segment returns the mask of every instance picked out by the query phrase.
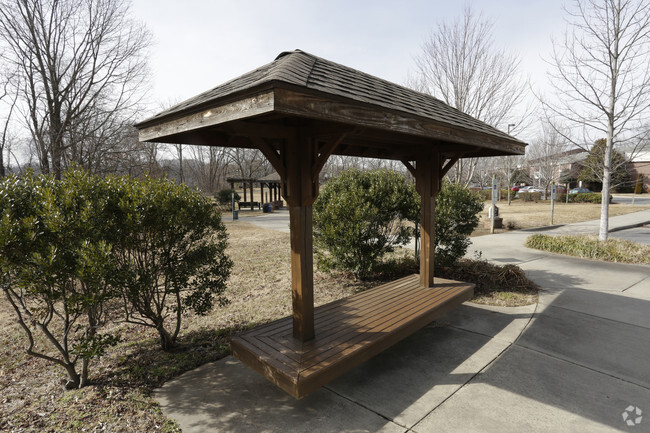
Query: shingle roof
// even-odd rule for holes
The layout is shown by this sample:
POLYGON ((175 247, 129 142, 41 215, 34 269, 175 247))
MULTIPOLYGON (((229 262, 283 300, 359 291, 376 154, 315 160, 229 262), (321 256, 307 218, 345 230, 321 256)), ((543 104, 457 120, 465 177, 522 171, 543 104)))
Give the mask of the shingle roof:
POLYGON ((197 110, 216 100, 272 82, 281 82, 324 93, 431 119, 448 125, 485 133, 508 140, 518 141, 512 137, 456 109, 433 97, 393 83, 354 69, 313 55, 299 50, 283 52, 272 62, 192 98, 185 101, 142 122, 138 126, 147 124, 161 118, 197 110))

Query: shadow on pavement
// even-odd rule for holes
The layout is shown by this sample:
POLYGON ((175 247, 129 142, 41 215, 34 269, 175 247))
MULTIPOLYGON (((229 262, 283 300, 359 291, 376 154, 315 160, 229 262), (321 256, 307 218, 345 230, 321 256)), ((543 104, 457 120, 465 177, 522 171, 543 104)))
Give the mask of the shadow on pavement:
MULTIPOLYGON (((440 321, 437 326, 427 327, 302 400, 295 400, 237 361, 229 357, 183 375, 155 393, 167 415, 178 420, 184 431, 403 431, 414 426, 414 431, 607 431, 626 428, 621 413, 631 404, 650 413, 650 301, 579 288, 587 279, 550 269, 534 269, 529 276, 554 289, 542 292, 538 313, 519 337, 519 332, 529 321, 530 313, 504 313, 466 304, 440 321)), ((635 431, 650 431, 650 422, 637 425, 635 431)))

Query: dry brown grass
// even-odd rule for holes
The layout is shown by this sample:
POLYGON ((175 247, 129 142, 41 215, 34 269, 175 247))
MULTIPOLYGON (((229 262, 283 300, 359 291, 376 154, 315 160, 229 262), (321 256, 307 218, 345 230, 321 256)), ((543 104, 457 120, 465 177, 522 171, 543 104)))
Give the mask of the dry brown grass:
MULTIPOLYGON (((155 333, 128 325, 117 325, 111 330, 124 334, 124 341, 93 366, 90 374, 95 384, 80 390, 65 392, 59 383, 64 374, 59 368, 24 354, 25 341, 6 300, 0 296, 0 422, 1 431, 94 431, 104 429, 110 431, 178 431, 177 426, 162 415, 157 404, 150 397, 152 389, 190 369, 228 354, 228 334, 288 315, 291 311, 289 234, 257 227, 241 221, 225 223, 231 237, 228 252, 235 263, 226 296, 232 301, 228 306, 215 309, 206 316, 189 315, 185 318, 180 349, 172 354, 159 350, 155 333)), ((315 270, 314 275, 316 305, 332 301, 380 283, 376 282, 360 282, 341 274, 325 274, 315 270)), ((510 207, 501 206, 503 218, 518 218, 522 227, 540 226, 549 206, 542 204, 514 204, 510 207)), ((592 219, 597 217, 598 205, 580 205, 557 206, 558 221, 572 222, 579 218, 592 219)), ((506 290, 504 299, 493 298, 493 302, 511 305, 525 300, 512 298, 506 290)), ((613 215, 639 210, 628 206, 612 205, 613 215)), ((534 302, 535 294, 526 294, 526 302, 534 302)))
MULTIPOLYGON (((193 320, 194 325, 218 327, 244 327, 273 320, 291 314, 291 278, 289 234, 262 228, 240 221, 226 223, 230 236, 228 253, 235 263, 229 282, 229 286, 226 295, 231 302, 228 306, 216 310, 208 316, 193 320)), ((364 287, 363 283, 347 279, 339 274, 327 274, 314 270, 314 299, 317 306, 347 296, 364 287)))
MULTIPOLYGON (((107 355, 91 365, 91 380, 95 383, 80 390, 64 391, 60 381, 65 375, 61 368, 25 354, 25 338, 14 318, 14 313, 3 295, 0 299, 0 431, 59 432, 82 431, 109 431, 176 432, 179 428, 164 416, 151 396, 151 390, 168 380, 200 365, 221 358, 229 353, 228 336, 233 332, 288 315, 291 309, 289 234, 258 228, 243 221, 226 223, 231 238, 228 252, 235 263, 227 292, 231 305, 215 309, 206 316, 188 315, 185 319, 179 349, 171 354, 158 349, 156 333, 147 329, 121 324, 112 326, 109 331, 123 335, 123 342, 108 351, 107 355)), ((340 275, 323 274, 315 271, 315 304, 322 304, 351 294, 366 286, 340 275)))
MULTIPOLYGON (((522 229, 546 226, 550 225, 550 214, 551 210, 550 201, 544 201, 537 203, 529 202, 525 203, 515 199, 509 207, 505 201, 498 204, 499 210, 499 216, 503 218, 504 229, 497 229, 497 233, 505 231, 508 224, 514 224, 516 229, 522 229)), ((566 224, 598 219, 600 218, 600 204, 576 203, 555 203, 553 224, 566 224)), ((648 209, 648 206, 635 206, 615 203, 610 205, 610 216, 617 216, 648 209)), ((490 232, 485 228, 489 225, 488 212, 490 202, 485 202, 485 206, 481 214, 481 221, 479 227, 472 236, 488 234, 490 232)))
POLYGON ((444 267, 436 269, 438 274, 445 278, 470 282, 476 285, 472 302, 482 304, 513 307, 533 304, 537 302, 539 287, 533 282, 527 278, 523 270, 514 264, 498 265, 490 263, 484 260, 475 260, 462 258, 452 267, 444 267))
POLYGON ((650 246, 622 239, 611 238, 606 241, 600 241, 596 236, 574 235, 552 236, 540 234, 536 234, 527 238, 526 242, 526 246, 530 248, 534 248, 559 254, 563 254, 582 258, 613 262, 639 264, 646 264, 650 265, 650 246))

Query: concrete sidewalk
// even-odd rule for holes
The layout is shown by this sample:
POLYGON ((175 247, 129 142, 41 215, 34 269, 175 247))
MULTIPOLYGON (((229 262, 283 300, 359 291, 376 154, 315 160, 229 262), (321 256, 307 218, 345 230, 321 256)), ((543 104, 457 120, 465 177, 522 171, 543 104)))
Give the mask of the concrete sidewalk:
MULTIPOLYGON (((544 232, 548 234, 598 234, 600 225, 600 220, 591 220, 583 222, 532 229, 521 230, 524 232, 544 232)), ((609 218, 608 232, 613 233, 641 226, 650 224, 650 208, 642 211, 616 216, 609 218)))
MULTIPOLYGON (((650 433, 650 266, 612 264, 569 258, 527 249, 521 245, 530 232, 520 231, 474 238, 469 256, 479 249, 485 259, 498 263, 516 263, 543 288, 538 305, 515 308, 488 307, 469 303, 302 400, 295 400, 231 357, 205 365, 170 382, 154 393, 165 414, 178 421, 184 432, 234 431, 269 432, 337 432, 341 431, 432 432, 519 432, 523 431, 590 432, 630 431, 650 433)), ((626 218, 612 217, 612 224, 618 227, 650 217, 650 212, 626 218)))

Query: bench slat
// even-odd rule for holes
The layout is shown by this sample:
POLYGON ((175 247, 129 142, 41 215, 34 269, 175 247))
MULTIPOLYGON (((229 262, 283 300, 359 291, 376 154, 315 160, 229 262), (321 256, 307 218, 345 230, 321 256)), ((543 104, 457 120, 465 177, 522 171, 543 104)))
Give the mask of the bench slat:
POLYGON ((472 297, 474 285, 436 278, 435 288, 425 289, 419 286, 419 276, 412 275, 355 295, 315 308, 315 321, 316 337, 306 343, 292 338, 292 318, 288 317, 260 326, 233 338, 231 343, 233 355, 296 398, 301 398, 417 331, 439 317, 472 297))

